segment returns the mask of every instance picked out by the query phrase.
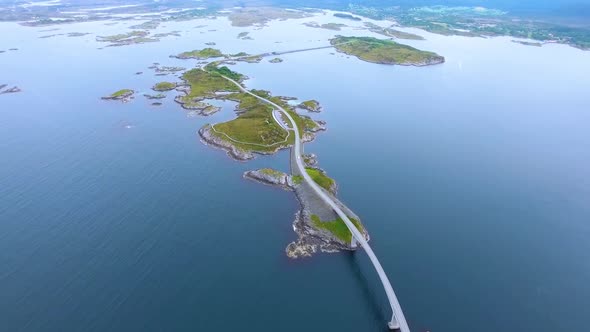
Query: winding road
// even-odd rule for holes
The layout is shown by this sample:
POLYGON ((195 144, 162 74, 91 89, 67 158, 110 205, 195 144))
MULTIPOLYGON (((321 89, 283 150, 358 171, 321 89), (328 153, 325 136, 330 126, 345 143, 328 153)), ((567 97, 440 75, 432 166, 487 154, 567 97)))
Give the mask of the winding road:
MULTIPOLYGON (((364 237, 338 205, 316 184, 306 171, 301 157, 302 153, 302 146, 300 134, 296 123, 289 113, 280 106, 273 102, 257 95, 244 88, 241 84, 227 77, 223 76, 226 80, 230 81, 238 87, 241 91, 250 95, 272 106, 277 110, 285 115, 291 123, 292 129, 295 135, 294 154, 296 157, 296 165, 304 180, 324 202, 330 206, 344 222, 353 235, 356 240, 363 248, 369 257, 377 272, 384 288, 392 310, 392 317, 388 324, 389 330, 398 330, 402 332, 411 332, 407 323, 400 304, 397 298, 389 280, 378 259, 364 237)), ((284 127, 279 121, 279 126, 284 127)), ((272 117, 277 121, 277 117, 272 117)))

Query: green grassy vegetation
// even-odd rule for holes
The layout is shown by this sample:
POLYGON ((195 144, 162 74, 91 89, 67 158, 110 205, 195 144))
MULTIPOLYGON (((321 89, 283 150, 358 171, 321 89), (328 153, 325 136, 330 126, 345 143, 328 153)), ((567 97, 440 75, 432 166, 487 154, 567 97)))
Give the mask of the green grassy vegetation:
POLYGON ((190 92, 187 96, 183 97, 186 101, 195 99, 200 100, 207 98, 214 98, 216 92, 235 92, 240 90, 235 85, 217 74, 208 72, 198 69, 193 69, 184 73, 182 77, 191 87, 190 92))
POLYGON ((355 56, 362 60, 369 62, 383 64, 420 65, 441 62, 445 59, 433 52, 422 51, 412 47, 394 42, 390 40, 383 40, 371 37, 348 37, 338 36, 330 41, 334 45, 338 51, 355 56))
POLYGON ((306 170, 309 176, 320 186, 329 192, 332 192, 332 187, 334 184, 334 180, 331 178, 327 176, 321 171, 317 169, 311 168, 306 167, 306 170))
POLYGON ((220 67, 211 64, 209 65, 204 69, 211 73, 218 74, 222 76, 224 76, 238 82, 240 82, 244 79, 244 75, 241 74, 234 71, 233 71, 226 66, 220 67))
POLYGON ((292 177, 293 181, 294 184, 298 185, 302 183, 303 181, 303 177, 300 175, 296 175, 292 177))
MULTIPOLYGON (((288 133, 275 122, 272 116, 273 107, 248 94, 240 92, 228 95, 223 98, 227 99, 237 101, 240 115, 235 119, 215 125, 216 130, 225 134, 238 141, 245 142, 244 144, 233 142, 231 143, 245 150, 266 152, 267 151, 273 151, 278 147, 282 145, 292 144, 294 141, 294 135, 289 135, 289 139, 285 143, 281 144, 287 137, 288 133)), ((217 135, 223 139, 228 139, 222 135, 217 135)))
MULTIPOLYGON (((202 99, 212 98, 230 100, 238 103, 236 109, 239 116, 232 120, 213 125, 212 134, 224 140, 229 141, 238 148, 248 151, 271 152, 281 147, 293 144, 295 135, 291 135, 276 122, 272 115, 273 107, 252 95, 240 91, 236 85, 222 77, 223 76, 239 81, 243 80, 244 76, 225 67, 218 67, 214 64, 208 64, 204 70, 197 69, 189 70, 183 74, 183 78, 191 87, 190 94, 181 98, 186 106, 204 106, 199 104, 202 99), (229 94, 219 95, 215 92, 229 92, 229 94)), ((298 125, 302 134, 305 123, 304 119, 291 110, 284 98, 272 96, 269 91, 261 90, 252 90, 252 93, 272 101, 292 112, 291 114, 298 125)))
POLYGON ((205 59, 223 57, 224 55, 220 50, 212 48, 203 48, 205 49, 189 51, 178 54, 176 57, 182 59, 205 59))
POLYGON ((240 52, 235 54, 229 55, 232 57, 242 57, 249 56, 249 54, 245 52, 240 52))
POLYGON ((280 63, 284 61, 283 59, 279 58, 274 58, 268 61, 271 63, 280 63))
MULTIPOLYGON (((350 243, 352 239, 352 234, 344 222, 340 217, 335 220, 329 221, 321 221, 318 215, 312 215, 311 218, 313 224, 318 228, 324 229, 329 231, 336 237, 345 243, 350 243)), ((354 225, 358 230, 362 232, 363 228, 359 221, 353 218, 349 218, 354 225)))
POLYGON ((304 131, 308 131, 315 132, 318 128, 319 127, 317 123, 312 119, 310 118, 304 117, 303 120, 304 127, 304 131))
POLYGON ((263 168, 265 169, 261 169, 260 172, 267 175, 277 178, 282 176, 284 173, 281 172, 270 168, 263 168))
POLYGON ((300 107, 310 111, 319 111, 321 107, 319 102, 315 100, 306 100, 308 101, 304 101, 298 106, 300 107))
POLYGON ((123 89, 118 91, 117 91, 110 95, 110 97, 114 98, 123 96, 131 94, 135 93, 134 92, 134 91, 130 89, 123 89))
POLYGON ((168 91, 172 90, 176 88, 176 84, 175 83, 167 82, 158 82, 153 88, 153 90, 158 91, 168 91))

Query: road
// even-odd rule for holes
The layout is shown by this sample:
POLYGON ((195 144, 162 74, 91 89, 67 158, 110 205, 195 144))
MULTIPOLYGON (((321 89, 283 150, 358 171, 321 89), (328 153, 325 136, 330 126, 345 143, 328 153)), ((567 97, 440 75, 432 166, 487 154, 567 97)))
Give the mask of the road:
POLYGON ((392 318, 388 325, 391 330, 399 330, 402 332, 411 332, 407 323, 401 307, 389 280, 378 259, 364 237, 347 216, 340 208, 313 180, 306 171, 301 156, 301 139, 298 128, 296 123, 289 113, 280 106, 273 102, 257 95, 244 88, 241 84, 227 77, 223 77, 236 85, 242 91, 274 107, 288 118, 290 122, 295 135, 294 154, 296 156, 296 164, 298 169, 304 180, 324 202, 330 206, 344 222, 353 235, 356 240, 363 248, 369 257, 377 272, 382 283, 392 309, 392 318))

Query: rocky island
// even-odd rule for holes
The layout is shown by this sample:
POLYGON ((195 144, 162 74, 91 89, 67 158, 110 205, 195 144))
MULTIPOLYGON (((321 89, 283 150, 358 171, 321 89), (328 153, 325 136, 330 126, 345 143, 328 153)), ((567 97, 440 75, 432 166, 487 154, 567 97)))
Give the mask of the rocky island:
POLYGON ((330 23, 320 24, 316 22, 305 22, 307 23, 303 23, 303 25, 314 28, 319 28, 336 31, 340 31, 342 27, 347 27, 347 25, 338 23, 330 23))
MULTIPOLYGON (((257 170, 245 172, 243 177, 263 184, 277 187, 294 192, 300 204, 300 209, 295 215, 295 219, 292 226, 298 236, 297 240, 289 244, 286 248, 286 255, 291 258, 307 257, 317 252, 336 252, 342 250, 356 250, 351 246, 352 234, 344 222, 335 214, 331 208, 323 203, 303 180, 301 175, 290 175, 273 169, 266 168, 257 170)), ((323 188, 333 189, 327 191, 330 196, 349 217, 358 230, 369 240, 368 234, 359 218, 335 197, 335 181, 327 176, 325 172, 318 168, 307 167, 306 171, 311 175, 313 180, 323 188)))
POLYGON ((381 64, 415 66, 423 66, 439 64, 445 61, 444 57, 432 52, 422 51, 407 45, 400 44, 390 40, 384 40, 371 37, 350 37, 338 36, 330 40, 331 43, 339 52, 355 56, 364 61, 381 64))
POLYGON ((110 47, 117 46, 121 46, 151 42, 156 42, 160 40, 153 38, 148 38, 149 32, 146 31, 136 30, 129 32, 115 35, 105 36, 97 36, 96 39, 97 42, 105 42, 110 43, 108 46, 110 47))
POLYGON ((120 101, 124 103, 131 101, 134 97, 133 96, 135 92, 133 90, 129 89, 123 89, 110 94, 112 95, 102 97, 101 99, 106 100, 115 100, 120 101))
POLYGON ((155 91, 161 92, 165 91, 169 91, 174 89, 178 86, 177 85, 176 83, 166 82, 160 82, 156 84, 151 88, 155 91))
POLYGON ((184 52, 174 56, 170 56, 180 59, 196 59, 200 60, 214 58, 224 57, 224 55, 220 50, 212 48, 205 48, 203 49, 184 52))

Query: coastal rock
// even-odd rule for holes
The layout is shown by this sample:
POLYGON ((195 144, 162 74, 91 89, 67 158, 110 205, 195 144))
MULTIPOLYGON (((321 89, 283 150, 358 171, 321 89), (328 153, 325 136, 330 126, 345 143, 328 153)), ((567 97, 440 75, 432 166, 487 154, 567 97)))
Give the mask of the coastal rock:
POLYGON ((283 189, 291 191, 294 190, 294 184, 291 176, 285 173, 275 170, 268 168, 261 169, 252 171, 246 171, 243 175, 244 178, 249 179, 265 184, 269 185, 278 186, 283 189))
MULTIPOLYGON (((21 92, 22 90, 16 86, 13 87, 9 89, 3 90, 5 91, 0 91, 0 94, 4 94, 15 93, 21 92)), ((0 89, 0 90, 7 86, 5 85, 3 85, 0 89)))
POLYGON ((317 164, 318 163, 316 155, 312 153, 313 154, 305 154, 301 157, 303 157, 303 160, 306 165, 307 166, 311 167, 315 167, 317 164))
POLYGON ((402 65, 406 65, 419 67, 426 66, 441 64, 445 62, 445 58, 442 56, 437 56, 439 55, 420 61, 419 61, 412 64, 399 64, 402 65))
POLYGON ((198 132, 201 138, 204 143, 210 145, 226 150, 227 154, 231 157, 235 159, 240 161, 244 161, 249 160, 254 158, 254 154, 252 152, 243 150, 235 146, 229 142, 218 137, 214 134, 211 125, 208 124, 201 128, 198 132))

